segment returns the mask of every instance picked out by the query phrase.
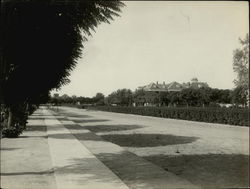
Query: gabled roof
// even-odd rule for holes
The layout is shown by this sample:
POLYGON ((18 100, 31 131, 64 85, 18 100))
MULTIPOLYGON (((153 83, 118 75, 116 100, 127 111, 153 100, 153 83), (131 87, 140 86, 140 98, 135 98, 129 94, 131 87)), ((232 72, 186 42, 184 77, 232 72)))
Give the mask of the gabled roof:
POLYGON ((182 83, 181 85, 180 83, 173 81, 175 82, 171 82, 169 85, 167 89, 169 90, 167 91, 179 91, 183 89, 182 83))
POLYGON ((155 91, 159 92, 176 91, 181 91, 182 89, 189 88, 194 88, 209 87, 207 83, 202 82, 198 82, 198 79, 194 80, 194 78, 190 84, 190 82, 181 84, 175 81, 168 84, 165 84, 165 81, 163 84, 155 83, 153 82, 147 85, 140 87, 137 88, 142 89, 146 91, 155 91))
POLYGON ((146 91, 166 91, 164 92, 169 91, 180 91, 182 89, 181 84, 180 84, 176 82, 173 82, 169 84, 163 84, 151 83, 148 85, 141 87, 138 88, 145 90, 146 91))

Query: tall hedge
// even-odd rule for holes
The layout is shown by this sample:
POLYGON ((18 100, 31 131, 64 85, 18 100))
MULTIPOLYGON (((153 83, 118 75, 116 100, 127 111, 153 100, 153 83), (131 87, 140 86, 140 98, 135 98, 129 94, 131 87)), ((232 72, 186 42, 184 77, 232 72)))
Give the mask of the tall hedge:
POLYGON ((217 123, 234 125, 245 126, 249 126, 249 109, 245 108, 212 108, 204 107, 206 108, 198 107, 133 107, 113 106, 92 106, 87 108, 92 109, 111 112, 141 115, 146 116, 150 116, 166 118, 177 119, 196 121, 212 123, 217 123))

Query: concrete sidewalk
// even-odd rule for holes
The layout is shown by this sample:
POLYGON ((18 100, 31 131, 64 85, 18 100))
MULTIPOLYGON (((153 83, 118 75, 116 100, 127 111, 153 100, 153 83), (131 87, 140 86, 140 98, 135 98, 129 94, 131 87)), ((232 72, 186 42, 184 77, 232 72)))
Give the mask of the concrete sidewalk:
POLYGON ((83 145, 47 110, 43 110, 45 120, 48 130, 48 141, 51 154, 52 162, 54 169, 54 173, 56 180, 57 188, 60 189, 85 189, 83 188, 90 189, 128 189, 128 187, 112 172, 100 161, 83 145))
POLYGON ((53 116, 47 110, 43 109, 35 112, 29 119, 29 123, 25 132, 19 138, 13 139, 4 138, 1 142, 1 188, 8 189, 18 189, 22 188, 29 189, 56 189, 76 189, 81 188, 92 189, 105 188, 110 189, 114 188, 123 189, 129 189, 126 185, 111 171, 101 162, 84 146, 53 116))
POLYGON ((47 140, 47 136, 46 127, 43 119, 41 119, 42 111, 38 110, 30 117, 29 122, 27 126, 27 130, 18 138, 5 138, 1 139, 1 188, 8 189, 52 189, 56 188, 56 184, 55 179, 53 175, 53 169, 47 140))

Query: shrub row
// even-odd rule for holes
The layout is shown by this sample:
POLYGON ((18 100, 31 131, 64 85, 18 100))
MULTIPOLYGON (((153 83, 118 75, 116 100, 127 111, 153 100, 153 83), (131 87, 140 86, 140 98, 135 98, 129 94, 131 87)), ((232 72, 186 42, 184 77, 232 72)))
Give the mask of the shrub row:
POLYGON ((249 110, 246 108, 215 108, 203 107, 205 108, 199 107, 133 107, 113 106, 92 106, 87 109, 92 109, 104 111, 114 112, 121 113, 134 114, 148 116, 177 119, 196 121, 212 123, 217 123, 234 125, 245 126, 249 126, 249 110))

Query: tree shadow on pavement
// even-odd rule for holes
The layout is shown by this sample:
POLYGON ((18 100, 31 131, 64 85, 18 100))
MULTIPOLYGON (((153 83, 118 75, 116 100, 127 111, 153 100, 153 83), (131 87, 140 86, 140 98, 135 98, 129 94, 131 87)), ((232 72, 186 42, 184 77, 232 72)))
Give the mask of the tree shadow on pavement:
POLYGON ((0 150, 3 151, 10 151, 22 149, 20 148, 1 148, 0 150))
POLYGON ((27 135, 23 136, 19 136, 18 138, 22 139, 23 138, 47 138, 47 136, 36 136, 32 135, 26 136, 27 135))
POLYGON ((64 128, 65 127, 73 132, 73 135, 79 140, 90 140, 99 141, 103 140, 101 136, 95 134, 95 132, 106 132, 113 131, 130 130, 135 129, 142 128, 142 126, 134 125, 100 125, 86 126, 82 126, 75 124, 64 124, 64 128), (79 133, 74 132, 74 131, 78 131, 87 131, 83 133, 79 132, 79 133))
POLYGON ((56 114, 61 115, 68 117, 81 118, 91 118, 92 116, 80 114, 71 113, 64 111, 59 110, 58 112, 55 112, 56 114))
POLYGON ((170 173, 146 160, 145 159, 127 151, 123 151, 120 153, 96 153, 95 156, 100 160, 120 178, 130 188, 142 189, 155 188, 159 189, 174 188, 180 188, 191 187, 184 181, 183 181, 178 177, 170 173))
POLYGON ((4 176, 12 176, 27 175, 43 175, 50 174, 54 173, 54 170, 52 169, 49 170, 36 172, 19 172, 7 173, 1 172, 1 175, 4 176))
POLYGON ((77 123, 89 123, 102 122, 111 121, 107 119, 72 119, 68 118, 68 119, 77 123))
POLYGON ((231 188, 236 187, 245 188, 249 187, 249 156, 245 155, 235 154, 207 154, 203 155, 182 155, 174 156, 160 155, 148 156, 142 157, 149 161, 168 171, 172 172, 179 176, 188 180, 194 184, 201 186, 205 188, 231 188))
POLYGON ((80 130, 78 131, 83 130, 87 131, 87 129, 82 126, 81 126, 77 124, 64 124, 63 122, 64 127, 65 127, 70 130, 80 130))
POLYGON ((72 137, 72 135, 68 134, 61 133, 55 134, 49 134, 48 136, 49 138, 60 139, 73 139, 77 138, 79 140, 87 140, 98 141, 102 141, 102 139, 98 136, 93 133, 89 132, 86 132, 82 133, 76 133, 73 135, 75 137, 72 137))
POLYGON ((199 138, 197 137, 178 136, 174 135, 154 134, 111 134, 109 135, 101 135, 101 137, 105 140, 116 144, 120 146, 129 147, 147 147, 164 146, 169 145, 184 144, 191 143, 197 140, 199 138))
POLYGON ((117 124, 119 125, 100 125, 86 126, 82 126, 85 128, 91 131, 92 132, 96 132, 94 133, 101 132, 105 132, 116 131, 131 130, 136 129, 143 128, 143 126, 135 125, 121 125, 117 124))
POLYGON ((49 117, 45 116, 47 117, 42 116, 38 116, 40 117, 36 116, 35 117, 33 116, 31 117, 29 117, 28 120, 43 120, 48 119, 53 120, 56 118, 54 117, 49 117))
MULTIPOLYGON (((30 120, 43 120, 46 119, 41 116, 37 117, 39 116, 31 116, 27 119, 30 120)), ((50 117, 50 119, 51 119, 51 118, 50 117)))
POLYGON ((66 114, 61 114, 59 115, 63 115, 67 117, 80 118, 90 118, 93 116, 85 115, 79 115, 75 114, 65 113, 66 114))
POLYGON ((47 129, 46 126, 40 125, 28 125, 27 124, 26 131, 37 131, 46 132, 47 129))

